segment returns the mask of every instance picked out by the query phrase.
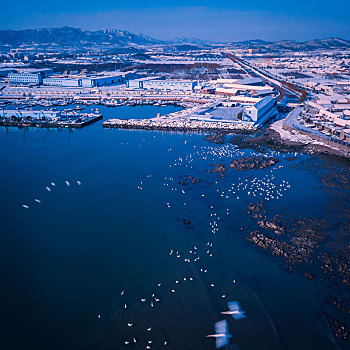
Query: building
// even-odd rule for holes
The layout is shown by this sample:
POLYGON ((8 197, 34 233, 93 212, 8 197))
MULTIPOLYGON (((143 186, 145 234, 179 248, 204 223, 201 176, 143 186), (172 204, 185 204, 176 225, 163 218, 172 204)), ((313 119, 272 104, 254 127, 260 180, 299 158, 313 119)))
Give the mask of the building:
POLYGON ((153 80, 157 78, 155 77, 143 77, 145 78, 135 79, 128 79, 126 82, 126 87, 132 89, 143 89, 143 87, 144 81, 153 80))
POLYGON ((43 85, 49 86, 53 86, 72 87, 80 87, 81 85, 81 80, 76 78, 69 78, 61 77, 63 78, 55 77, 50 77, 48 78, 44 78, 43 81, 43 85))
POLYGON ((43 68, 45 69, 26 69, 20 70, 16 72, 12 72, 8 74, 8 78, 10 83, 17 84, 42 84, 43 80, 43 78, 49 75, 53 72, 53 70, 48 68, 43 68))
POLYGON ((106 75, 102 75, 95 75, 68 77, 56 76, 43 79, 43 85, 51 86, 74 87, 82 87, 91 88, 109 85, 121 84, 123 81, 123 74, 114 74, 106 75))
POLYGON ((264 86, 265 84, 263 80, 259 78, 255 77, 251 77, 251 78, 240 79, 238 84, 245 85, 260 86, 264 86))
POLYGON ((120 74, 116 75, 101 75, 89 76, 81 78, 81 86, 84 87, 98 87, 102 86, 109 85, 121 84, 123 81, 123 76, 120 74))
POLYGON ((127 81, 127 88, 154 90, 171 91, 193 91, 193 89, 198 83, 197 81, 187 80, 165 80, 149 79, 145 79, 131 80, 127 81))
POLYGON ((251 106, 247 108, 243 116, 243 120, 250 120, 256 122, 261 122, 265 119, 270 116, 275 109, 276 105, 276 101, 273 97, 269 96, 268 96, 251 106))

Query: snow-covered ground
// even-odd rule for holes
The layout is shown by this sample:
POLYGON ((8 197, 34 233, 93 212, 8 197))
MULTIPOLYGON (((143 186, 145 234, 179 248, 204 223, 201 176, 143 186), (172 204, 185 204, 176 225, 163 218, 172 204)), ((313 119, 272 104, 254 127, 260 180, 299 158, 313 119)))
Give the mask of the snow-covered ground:
POLYGON ((336 148, 331 146, 328 144, 318 141, 307 135, 302 134, 295 130, 296 131, 291 131, 285 130, 282 128, 284 121, 284 119, 275 122, 270 126, 274 131, 278 132, 282 139, 284 140, 288 140, 293 142, 297 142, 305 144, 316 145, 320 145, 325 146, 332 149, 337 150, 336 148))

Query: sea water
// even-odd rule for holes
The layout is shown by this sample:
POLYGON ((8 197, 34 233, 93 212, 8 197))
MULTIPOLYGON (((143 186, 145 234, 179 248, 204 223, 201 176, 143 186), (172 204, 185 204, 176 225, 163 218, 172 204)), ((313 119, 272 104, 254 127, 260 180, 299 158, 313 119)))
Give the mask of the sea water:
MULTIPOLYGON (((282 188, 283 196, 277 199, 272 189, 265 206, 272 211, 286 206, 297 215, 321 216, 329 200, 317 177, 292 166, 311 157, 299 155, 295 161, 286 161, 286 154, 269 153, 281 160, 275 167, 261 170, 235 171, 229 168, 224 179, 211 172, 214 163, 223 162, 227 166, 232 159, 259 154, 252 150, 237 151, 232 144, 218 145, 205 142, 203 134, 134 130, 102 129, 102 121, 79 130, 23 128, 0 128, 0 158, 2 170, 0 174, 1 208, 0 226, 1 326, 1 349, 144 349, 147 345, 154 349, 215 349, 215 341, 205 336, 215 333, 214 323, 222 319, 227 319, 232 338, 231 343, 242 349, 335 349, 328 331, 322 325, 319 314, 324 294, 323 287, 297 273, 288 273, 281 264, 247 241, 248 232, 256 229, 256 221, 246 214, 248 204, 266 198, 266 192, 253 198, 243 188, 255 178, 282 188), (219 313, 227 310, 227 301, 238 300, 247 317, 239 321, 219 313), (199 179, 199 183, 191 184, 186 175, 199 179), (181 185, 185 177, 187 185, 181 185)), ((171 112, 175 109, 146 107, 114 107, 113 117, 131 116, 138 119, 171 112)))

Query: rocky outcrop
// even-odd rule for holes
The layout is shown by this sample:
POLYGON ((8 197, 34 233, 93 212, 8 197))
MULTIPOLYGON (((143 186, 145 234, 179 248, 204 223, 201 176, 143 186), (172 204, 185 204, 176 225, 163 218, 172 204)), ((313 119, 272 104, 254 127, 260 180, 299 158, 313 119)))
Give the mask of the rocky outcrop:
POLYGON ((210 172, 215 173, 222 177, 225 177, 225 172, 227 171, 227 167, 223 164, 222 163, 219 163, 215 164, 211 164, 209 165, 215 167, 211 170, 207 170, 207 172, 210 172))
POLYGON ((276 158, 256 157, 242 157, 244 158, 235 159, 230 163, 230 167, 236 170, 250 170, 254 169, 255 170, 262 169, 273 166, 280 161, 276 158))
POLYGON ((183 186, 187 186, 189 184, 185 181, 189 181, 192 184, 196 184, 200 182, 202 180, 199 178, 194 178, 194 177, 190 175, 186 175, 183 179, 183 181, 180 181, 179 184, 183 186))
POLYGON ((272 221, 270 221, 265 218, 264 220, 261 220, 256 223, 260 226, 260 227, 268 229, 274 232, 275 234, 280 235, 285 233, 285 229, 280 225, 272 221))

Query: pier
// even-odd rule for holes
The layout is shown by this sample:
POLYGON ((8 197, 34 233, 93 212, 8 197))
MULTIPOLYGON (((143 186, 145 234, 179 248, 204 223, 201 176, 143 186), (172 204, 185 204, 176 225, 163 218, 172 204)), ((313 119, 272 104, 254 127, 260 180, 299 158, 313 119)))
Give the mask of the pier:
POLYGON ((19 110, 15 111, 3 111, 3 113, 0 117, 0 126, 13 127, 19 127, 60 128, 64 127, 68 128, 81 128, 91 124, 103 118, 102 114, 85 113, 79 114, 62 114, 59 112, 51 112, 45 113, 45 111, 22 111, 19 110))

